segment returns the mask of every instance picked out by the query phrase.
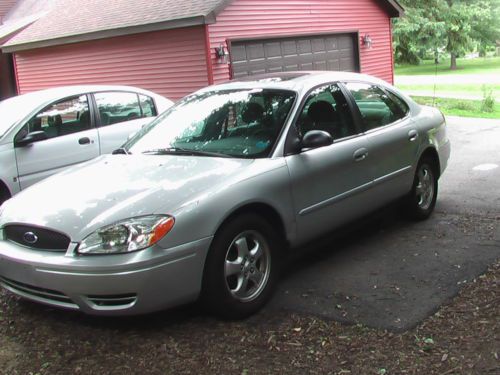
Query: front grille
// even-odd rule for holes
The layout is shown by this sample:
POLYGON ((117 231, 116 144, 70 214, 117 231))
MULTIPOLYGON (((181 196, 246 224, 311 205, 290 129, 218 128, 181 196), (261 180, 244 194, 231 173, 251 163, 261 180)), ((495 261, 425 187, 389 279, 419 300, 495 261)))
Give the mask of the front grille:
POLYGON ((99 296, 91 295, 87 296, 88 300, 95 305, 101 307, 122 307, 134 304, 136 302, 137 298, 136 294, 124 294, 122 295, 117 295, 99 296))
POLYGON ((8 225, 3 228, 5 238, 21 245, 32 248, 50 251, 66 251, 70 243, 70 238, 64 234, 49 229, 26 225, 8 225))
POLYGON ((2 277, 0 277, 0 284, 10 291, 23 297, 34 299, 38 301, 54 304, 60 306, 69 308, 78 309, 78 307, 69 297, 64 294, 60 292, 48 289, 38 287, 26 284, 2 277))

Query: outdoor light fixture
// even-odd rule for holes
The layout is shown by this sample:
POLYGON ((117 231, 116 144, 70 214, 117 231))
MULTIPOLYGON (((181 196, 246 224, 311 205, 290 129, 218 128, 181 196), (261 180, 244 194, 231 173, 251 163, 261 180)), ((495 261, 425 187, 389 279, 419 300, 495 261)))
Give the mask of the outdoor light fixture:
POLYGON ((219 63, 227 63, 229 54, 227 50, 223 44, 222 43, 219 45, 220 46, 215 48, 215 53, 219 63))
POLYGON ((363 45, 369 49, 373 48, 372 47, 373 42, 369 34, 367 34, 362 37, 362 39, 363 45))

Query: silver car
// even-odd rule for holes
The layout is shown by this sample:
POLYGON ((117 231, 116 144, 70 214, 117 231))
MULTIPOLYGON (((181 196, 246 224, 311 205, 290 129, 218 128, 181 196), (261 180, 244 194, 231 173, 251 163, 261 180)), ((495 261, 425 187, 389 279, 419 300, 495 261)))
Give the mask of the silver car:
POLYGON ((386 82, 365 75, 328 72, 299 72, 263 76, 206 88, 184 98, 144 128, 112 155, 103 156, 47 179, 5 202, 0 212, 0 282, 3 287, 22 297, 50 305, 98 315, 123 315, 145 313, 200 299, 209 311, 224 317, 241 318, 253 313, 263 306, 275 287, 282 261, 289 251, 392 201, 401 199, 411 217, 424 220, 432 213, 436 201, 439 177, 446 168, 450 152, 444 117, 437 109, 420 106, 386 82))
POLYGON ((14 97, 0 102, 0 196, 0 204, 7 199, 21 190, 45 178, 70 166, 83 162, 112 151, 123 144, 131 133, 137 132, 140 128, 173 104, 171 101, 150 91, 127 86, 84 85, 86 86, 67 86, 38 91, 14 97))

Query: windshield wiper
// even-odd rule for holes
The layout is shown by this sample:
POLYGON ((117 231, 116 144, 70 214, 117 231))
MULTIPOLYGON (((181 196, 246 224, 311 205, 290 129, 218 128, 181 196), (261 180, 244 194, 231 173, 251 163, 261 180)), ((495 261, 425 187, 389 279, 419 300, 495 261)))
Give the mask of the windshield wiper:
POLYGON ((177 155, 200 156, 218 157, 231 158, 232 156, 230 155, 214 152, 190 149, 186 149, 177 147, 169 147, 167 148, 161 148, 148 150, 141 152, 144 154, 168 155, 176 154, 177 155))
POLYGON ((129 152, 124 148, 122 147, 117 149, 116 149, 112 151, 113 156, 114 155, 119 154, 123 154, 128 155, 131 153, 129 152))

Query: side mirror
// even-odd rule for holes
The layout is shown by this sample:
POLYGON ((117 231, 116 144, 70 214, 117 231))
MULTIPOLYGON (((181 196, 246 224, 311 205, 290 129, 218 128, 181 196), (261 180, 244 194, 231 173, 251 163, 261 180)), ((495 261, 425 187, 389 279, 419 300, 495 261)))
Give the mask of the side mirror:
POLYGON ((23 147, 35 142, 41 141, 47 139, 47 136, 44 131, 35 131, 29 133, 24 137, 16 141, 15 142, 15 147, 23 147))
POLYGON ((333 143, 333 138, 328 132, 320 130, 309 130, 303 137, 301 143, 301 149, 313 149, 322 147, 330 145, 333 143))

